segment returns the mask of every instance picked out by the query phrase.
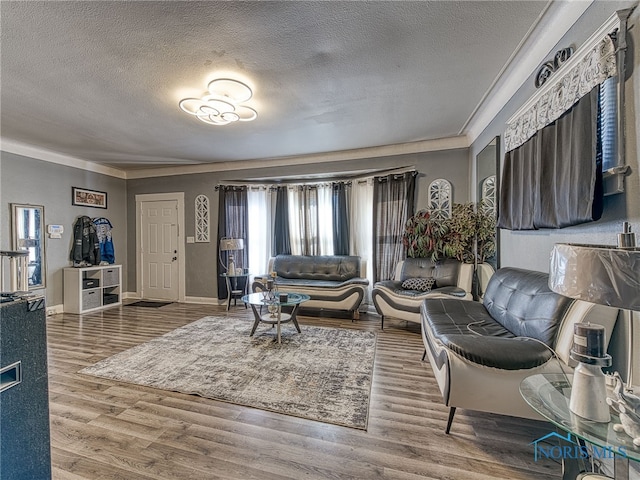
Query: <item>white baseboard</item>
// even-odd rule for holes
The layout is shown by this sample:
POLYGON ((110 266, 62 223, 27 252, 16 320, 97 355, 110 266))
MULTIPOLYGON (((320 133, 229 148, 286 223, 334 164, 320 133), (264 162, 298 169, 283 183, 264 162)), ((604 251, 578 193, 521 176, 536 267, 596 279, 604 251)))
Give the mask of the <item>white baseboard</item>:
POLYGON ((58 305, 47 305, 46 308, 46 315, 49 316, 63 313, 64 311, 64 307, 63 303, 58 305))
MULTIPOLYGON (((225 305, 227 299, 220 300, 216 298, 206 297, 185 297, 185 303, 196 304, 219 305, 225 305)), ((64 313, 64 307, 63 303, 58 305, 48 305, 46 308, 46 315, 49 316, 64 313)), ((141 299, 136 292, 124 292, 122 295, 122 300, 127 300, 132 299, 137 300, 141 299)))
POLYGON ((220 300, 216 298, 208 297, 198 297, 186 296, 185 299, 185 303, 199 304, 216 305, 223 305, 226 303, 226 299, 220 300))
MULTIPOLYGON (((219 305, 223 305, 226 303, 226 299, 218 300, 220 299, 209 297, 205 297, 185 296, 184 303, 198 304, 219 305)), ((126 292, 122 294, 122 300, 128 299, 132 299, 139 300, 142 298, 135 292, 126 292)))

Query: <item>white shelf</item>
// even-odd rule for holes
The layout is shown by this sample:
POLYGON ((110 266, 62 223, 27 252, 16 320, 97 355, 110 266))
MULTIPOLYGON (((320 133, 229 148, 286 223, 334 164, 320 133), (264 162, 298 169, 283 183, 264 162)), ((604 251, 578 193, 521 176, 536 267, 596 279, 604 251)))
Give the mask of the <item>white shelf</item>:
POLYGON ((80 314, 91 312, 122 305, 122 295, 121 284, 122 272, 121 265, 107 265, 103 266, 96 266, 64 269, 64 312, 80 314))

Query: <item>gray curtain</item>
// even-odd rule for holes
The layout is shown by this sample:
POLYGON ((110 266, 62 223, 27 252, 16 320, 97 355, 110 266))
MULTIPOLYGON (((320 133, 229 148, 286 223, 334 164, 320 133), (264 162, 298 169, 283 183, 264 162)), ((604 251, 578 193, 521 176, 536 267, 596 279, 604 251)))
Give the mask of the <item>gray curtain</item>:
POLYGON ((311 214, 318 211, 318 188, 314 185, 298 185, 295 191, 298 203, 297 207, 297 212, 299 219, 299 226, 300 230, 296 236, 301 239, 301 255, 319 255, 321 250, 320 243, 318 214, 311 214))
MULTIPOLYGON (((223 238, 239 238, 244 239, 244 250, 236 252, 240 259, 236 264, 245 268, 248 266, 248 239, 247 235, 248 213, 247 186, 228 186, 222 185, 218 187, 219 193, 218 232, 217 237, 216 254, 219 255, 220 241, 223 238)), ((227 298, 226 282, 222 281, 219 276, 218 283, 218 298, 223 299, 227 298)), ((221 265, 217 261, 218 271, 222 272, 221 265)))
POLYGON ((273 255, 285 254, 290 256, 291 252, 291 248, 289 224, 289 215, 287 193, 287 187, 283 186, 277 187, 276 196, 275 219, 273 245, 273 255))
POLYGON ((599 87, 595 87, 591 92, 583 97, 559 119, 540 130, 530 139, 518 148, 506 153, 500 193, 500 207, 498 227, 511 230, 527 230, 543 228, 562 228, 596 220, 601 217, 603 204, 601 162, 601 149, 597 133, 598 103, 599 87))
POLYGON ((334 182, 332 187, 333 239, 334 255, 349 255, 349 247, 350 237, 347 200, 347 191, 348 185, 344 182, 334 182))
POLYGON ((397 263, 405 257, 405 250, 402 240, 405 225, 409 217, 413 216, 415 209, 415 177, 418 172, 408 172, 401 175, 390 175, 382 177, 374 177, 374 210, 373 217, 374 236, 373 263, 375 282, 392 279, 397 263))

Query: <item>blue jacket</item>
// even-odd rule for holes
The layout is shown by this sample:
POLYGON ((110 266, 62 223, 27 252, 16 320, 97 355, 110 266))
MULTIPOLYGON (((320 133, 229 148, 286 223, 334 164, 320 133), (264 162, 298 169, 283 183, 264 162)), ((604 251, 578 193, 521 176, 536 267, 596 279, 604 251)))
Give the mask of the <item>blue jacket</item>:
POLYGON ((101 260, 113 264, 115 261, 115 255, 111 231, 112 225, 108 219, 103 217, 93 218, 93 224, 95 225, 96 231, 99 241, 101 260))

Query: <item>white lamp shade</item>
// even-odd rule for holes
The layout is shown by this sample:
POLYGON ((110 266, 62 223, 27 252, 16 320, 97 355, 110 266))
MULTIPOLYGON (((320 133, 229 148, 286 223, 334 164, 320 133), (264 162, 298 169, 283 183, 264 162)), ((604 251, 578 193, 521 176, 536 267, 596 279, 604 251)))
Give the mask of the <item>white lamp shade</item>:
POLYGON ((597 304, 610 306, 629 310, 640 311, 640 249, 622 249, 614 246, 600 245, 556 244, 553 249, 551 257, 549 284, 550 288, 555 292, 565 296, 597 304))
POLYGON ((220 250, 223 251, 240 250, 244 249, 244 241, 245 240, 241 239, 224 238, 220 240, 220 250))

